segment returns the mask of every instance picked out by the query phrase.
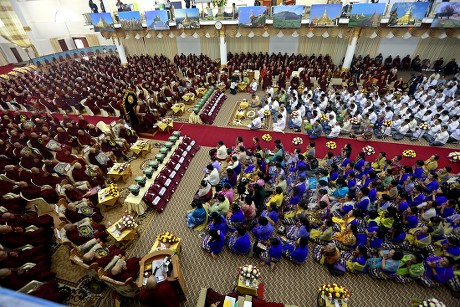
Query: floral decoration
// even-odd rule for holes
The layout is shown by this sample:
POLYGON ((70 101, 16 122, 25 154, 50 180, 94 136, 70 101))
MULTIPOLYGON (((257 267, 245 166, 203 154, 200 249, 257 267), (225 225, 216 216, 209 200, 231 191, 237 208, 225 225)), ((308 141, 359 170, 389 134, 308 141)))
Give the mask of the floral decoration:
POLYGON ((425 130, 425 131, 430 129, 430 126, 426 123, 421 123, 420 122, 419 127, 421 130, 425 130))
POLYGON ((261 276, 259 269, 255 266, 251 265, 246 265, 244 266, 239 268, 240 274, 242 276, 247 279, 252 280, 256 280, 260 278, 261 276))
POLYGON ((449 161, 454 162, 460 162, 460 152, 452 152, 448 154, 449 161))
POLYGON ((179 240, 179 238, 175 235, 169 232, 164 232, 157 236, 157 240, 163 243, 174 244, 178 242, 179 240))
POLYGON ((303 144, 303 141, 301 137, 295 137, 294 139, 293 137, 292 143, 295 145, 299 145, 303 144))
POLYGON ((328 298, 333 299, 347 299, 349 298, 351 294, 349 290, 345 287, 339 285, 335 283, 331 284, 323 284, 318 290, 322 293, 321 294, 328 298))
POLYGON ((416 153, 415 151, 411 149, 406 149, 408 150, 404 150, 402 154, 404 156, 402 157, 410 158, 414 158, 416 157, 416 153))
POLYGON ((119 223, 123 226, 128 229, 131 229, 135 227, 135 223, 134 218, 130 215, 124 215, 119 223))
POLYGON ((321 114, 320 116, 320 120, 323 121, 327 121, 328 119, 327 115, 325 114, 321 114))
POLYGON ((442 302, 435 298, 428 298, 430 299, 422 300, 413 300, 412 302, 412 306, 415 307, 446 307, 446 305, 442 302))
POLYGON ((112 183, 112 184, 109 185, 109 194, 112 196, 117 196, 119 192, 118 190, 118 186, 117 185, 112 183))
POLYGON ((297 117, 301 114, 297 111, 294 111, 291 113, 291 117, 297 117))
POLYGON ((363 146, 363 151, 366 155, 370 155, 369 156, 374 154, 375 153, 375 149, 372 146, 368 145, 364 147, 363 146))
POLYGON ((383 126, 388 127, 392 127, 392 125, 393 125, 391 120, 384 120, 383 122, 383 126))
POLYGON ((354 117, 350 119, 350 123, 353 125, 359 125, 359 121, 357 117, 354 117))
POLYGON ((271 114, 269 110, 266 110, 262 113, 266 116, 269 116, 271 114))
POLYGON ((272 138, 270 134, 264 134, 262 137, 263 140, 267 142, 269 142, 273 139, 272 138))
POLYGON ((326 141, 326 147, 331 150, 333 150, 337 148, 336 142, 332 141, 328 141, 327 143, 326 141))

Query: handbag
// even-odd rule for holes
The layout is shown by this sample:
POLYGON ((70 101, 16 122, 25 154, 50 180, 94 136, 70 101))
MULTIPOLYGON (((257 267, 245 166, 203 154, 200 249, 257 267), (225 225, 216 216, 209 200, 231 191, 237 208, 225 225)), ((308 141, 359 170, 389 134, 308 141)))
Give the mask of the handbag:
POLYGON ((332 265, 328 266, 330 274, 334 276, 339 276, 343 275, 346 271, 346 269, 343 264, 342 264, 338 261, 332 265))

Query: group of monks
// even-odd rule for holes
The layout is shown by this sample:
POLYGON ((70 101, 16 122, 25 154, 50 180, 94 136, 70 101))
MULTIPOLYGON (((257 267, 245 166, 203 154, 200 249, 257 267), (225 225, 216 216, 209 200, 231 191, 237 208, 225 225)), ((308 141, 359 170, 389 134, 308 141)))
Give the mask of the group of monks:
POLYGON ((38 216, 37 206, 27 206, 28 200, 34 205, 34 199, 42 197, 49 204, 57 204, 67 223, 63 228, 62 232, 75 247, 81 247, 83 259, 88 264, 95 262, 102 266, 109 263, 115 256, 119 257, 107 274, 112 279, 123 281, 129 276, 134 277, 139 269, 138 258, 124 259, 125 252, 113 246, 104 246, 107 239, 106 225, 101 224, 103 216, 97 205, 96 187, 105 187, 107 170, 117 161, 125 161, 129 148, 137 139, 136 133, 121 119, 112 127, 113 136, 104 134, 100 129, 91 124, 81 115, 76 122, 66 115, 59 118, 54 114, 34 111, 30 114, 12 111, 2 112, 0 123, 0 173, 4 174, 0 180, 1 209, 0 226, 0 285, 17 291, 33 280, 47 282, 31 294, 53 301, 62 302, 68 295, 60 290, 51 270, 51 248, 55 243, 54 235, 55 227, 53 218, 46 214, 38 216), (99 247, 107 251, 102 254, 94 252, 99 247), (82 227, 89 231, 81 231, 82 227))

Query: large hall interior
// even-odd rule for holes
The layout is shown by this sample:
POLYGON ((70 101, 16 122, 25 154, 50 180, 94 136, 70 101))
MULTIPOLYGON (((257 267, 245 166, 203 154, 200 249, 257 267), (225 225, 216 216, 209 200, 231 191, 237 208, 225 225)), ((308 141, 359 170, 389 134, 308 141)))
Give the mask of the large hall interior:
POLYGON ((371 0, 340 1, 332 0, 189 0, 185 1, 87 0, 0 0, 0 305, 96 307, 123 306, 177 307, 181 306, 214 307, 443 306, 460 306, 460 69, 460 1, 371 0))

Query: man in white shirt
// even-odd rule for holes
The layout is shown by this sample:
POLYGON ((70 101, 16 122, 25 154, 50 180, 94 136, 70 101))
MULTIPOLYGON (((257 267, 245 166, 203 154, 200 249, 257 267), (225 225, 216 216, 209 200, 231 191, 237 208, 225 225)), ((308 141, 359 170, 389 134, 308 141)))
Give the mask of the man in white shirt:
POLYGON ((326 138, 331 139, 335 138, 339 136, 341 131, 341 128, 338 122, 336 122, 334 126, 333 124, 331 131, 326 137, 326 138))
POLYGON ((273 130, 277 132, 280 132, 284 134, 286 132, 284 132, 286 128, 286 118, 283 117, 282 114, 278 114, 277 119, 277 121, 273 123, 273 130))
POLYGON ((288 123, 289 128, 295 129, 296 132, 300 132, 301 127, 302 123, 302 119, 298 110, 296 110, 291 113, 290 119, 288 123))
POLYGON ((401 125, 397 131, 392 136, 394 140, 400 140, 404 138, 409 131, 409 121, 407 118, 401 125))
POLYGON ((369 115, 369 119, 370 123, 374 125, 377 121, 378 118, 375 112, 369 112, 368 115, 369 115))
POLYGON ((442 126, 440 131, 433 140, 429 139, 428 141, 431 147, 432 146, 442 146, 446 144, 449 138, 449 134, 447 131, 447 126, 442 126))
POLYGON ((261 129, 262 125, 262 123, 261 116, 260 118, 257 114, 252 121, 248 126, 250 129, 251 130, 257 130, 261 129))

